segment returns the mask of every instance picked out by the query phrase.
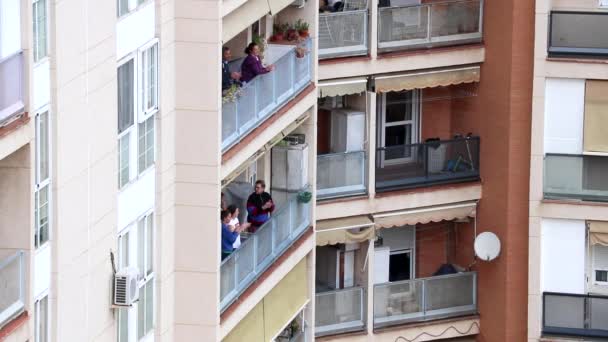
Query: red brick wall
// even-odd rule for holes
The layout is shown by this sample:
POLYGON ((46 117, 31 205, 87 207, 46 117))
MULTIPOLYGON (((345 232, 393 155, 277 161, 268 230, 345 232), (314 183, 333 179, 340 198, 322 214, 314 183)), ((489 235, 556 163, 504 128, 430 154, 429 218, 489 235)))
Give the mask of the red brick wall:
POLYGON ((451 92, 449 87, 439 87, 435 88, 422 89, 421 122, 421 141, 423 142, 425 139, 438 137, 441 139, 449 139, 451 135, 451 123, 452 119, 451 108, 451 92))

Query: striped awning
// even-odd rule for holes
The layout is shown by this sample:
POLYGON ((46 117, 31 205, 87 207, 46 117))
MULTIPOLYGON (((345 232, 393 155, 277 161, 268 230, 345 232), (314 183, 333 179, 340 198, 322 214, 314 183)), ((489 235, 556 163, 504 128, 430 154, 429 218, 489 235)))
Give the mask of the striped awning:
POLYGON ((326 97, 342 96, 344 95, 359 94, 365 92, 367 88, 367 78, 357 77, 359 78, 348 78, 331 80, 321 81, 320 80, 318 90, 319 88, 318 96, 319 98, 326 97))
POLYGON ((361 242, 375 238, 375 230, 373 226, 374 224, 369 217, 365 215, 366 216, 358 216, 327 220, 318 221, 316 225, 316 245, 319 246, 331 245, 343 243, 354 243, 361 242))
POLYGON ((423 224, 433 222, 448 221, 458 219, 464 219, 470 217, 475 217, 476 213, 476 201, 469 201, 460 203, 454 204, 427 207, 384 213, 373 215, 376 229, 398 227, 409 225, 423 224))
POLYGON ((604 221, 588 221, 589 231, 589 241, 591 245, 599 245, 608 246, 608 222, 604 221))
POLYGON ((422 72, 408 73, 381 76, 375 77, 375 88, 376 92, 381 93, 395 91, 401 91, 417 89, 429 88, 467 83, 479 82, 480 76, 480 66, 473 66, 470 67, 435 70, 422 72))

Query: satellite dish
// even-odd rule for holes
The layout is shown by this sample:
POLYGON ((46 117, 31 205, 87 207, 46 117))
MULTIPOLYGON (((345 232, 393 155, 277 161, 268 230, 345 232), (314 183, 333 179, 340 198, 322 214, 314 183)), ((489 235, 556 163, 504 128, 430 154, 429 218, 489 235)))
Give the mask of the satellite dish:
POLYGON ((489 232, 483 232, 477 236, 474 242, 474 248, 476 256, 485 261, 491 261, 498 257, 500 253, 501 248, 501 244, 499 239, 495 233, 489 232))

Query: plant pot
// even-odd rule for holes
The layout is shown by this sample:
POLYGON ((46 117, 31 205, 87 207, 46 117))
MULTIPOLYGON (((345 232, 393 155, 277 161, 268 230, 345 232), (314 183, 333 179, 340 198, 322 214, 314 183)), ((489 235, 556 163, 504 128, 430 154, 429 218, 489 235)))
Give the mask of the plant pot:
POLYGON ((300 203, 309 203, 312 198, 312 193, 308 191, 303 191, 298 193, 297 198, 300 203))
POLYGON ((302 30, 298 32, 300 37, 305 38, 306 38, 310 35, 309 34, 308 30, 302 30))
POLYGON ((296 40, 298 38, 298 34, 296 30, 294 29, 289 29, 287 32, 287 40, 290 41, 296 40))

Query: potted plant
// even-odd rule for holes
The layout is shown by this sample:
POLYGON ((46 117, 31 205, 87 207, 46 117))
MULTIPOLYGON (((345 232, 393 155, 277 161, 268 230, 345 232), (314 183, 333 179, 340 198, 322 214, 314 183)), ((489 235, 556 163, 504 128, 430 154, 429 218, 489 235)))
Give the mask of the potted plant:
POLYGON ((297 198, 300 203, 309 203, 312 197, 312 193, 309 191, 308 191, 304 190, 306 191, 301 191, 297 194, 297 198))
POLYGON ((305 38, 301 37, 299 37, 296 45, 295 52, 297 58, 302 58, 307 54, 305 53, 309 52, 307 48, 306 47, 305 38))
POLYGON ((294 41, 298 39, 298 31, 294 28, 296 27, 290 26, 288 24, 288 28, 286 32, 286 37, 288 41, 294 41))
POLYGON ((298 32, 299 36, 303 38, 307 38, 309 35, 309 24, 306 22, 300 19, 298 19, 295 24, 295 27, 298 32))
POLYGON ((236 101, 239 96, 240 98, 242 91, 240 86, 236 84, 232 84, 230 88, 226 90, 225 94, 222 98, 222 104, 232 103, 236 101))
POLYGON ((275 41, 283 41, 285 32, 283 29, 283 25, 279 23, 275 23, 274 25, 273 23, 273 33, 272 40, 275 41))

